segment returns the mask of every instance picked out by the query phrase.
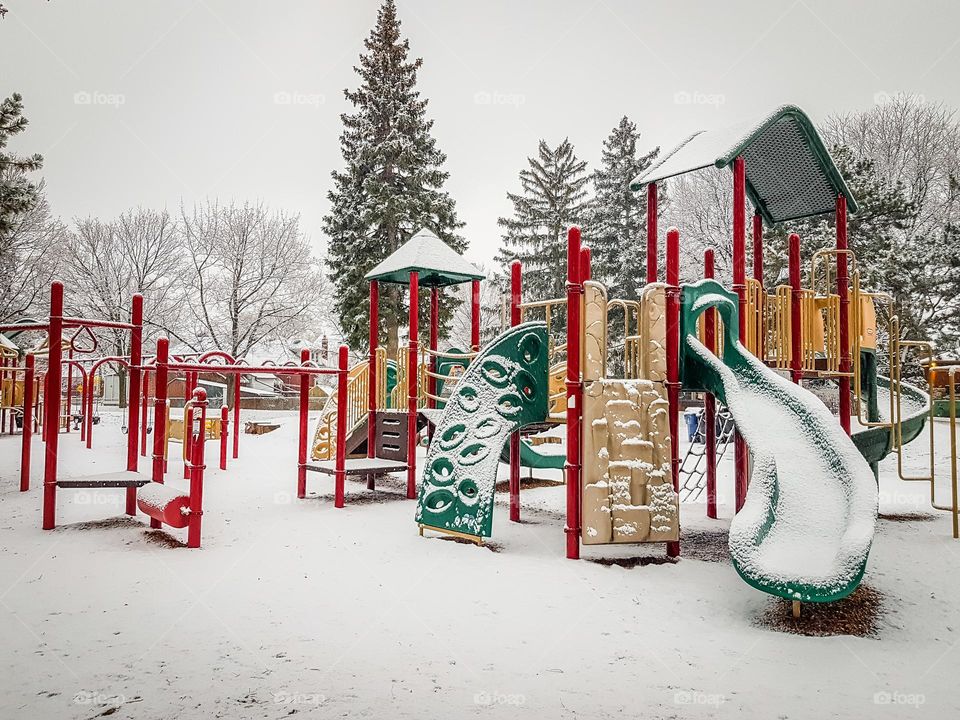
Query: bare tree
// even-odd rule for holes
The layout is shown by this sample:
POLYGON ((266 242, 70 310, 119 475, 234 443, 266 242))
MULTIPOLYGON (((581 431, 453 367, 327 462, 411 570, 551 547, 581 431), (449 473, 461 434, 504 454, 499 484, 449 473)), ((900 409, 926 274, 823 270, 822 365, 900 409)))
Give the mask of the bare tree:
POLYGON ((182 208, 183 245, 187 257, 189 294, 185 307, 190 322, 170 331, 176 338, 195 350, 220 349, 240 358, 262 343, 302 335, 314 325, 310 315, 319 311, 324 292, 324 279, 299 228, 299 216, 269 210, 263 203, 219 205, 216 201, 207 201, 188 212, 182 208))
POLYGON ((41 182, 38 186, 38 200, 29 209, 11 219, 7 232, 0 239, 0 321, 14 320, 32 314, 44 314, 45 298, 56 264, 56 258, 68 244, 69 232, 65 225, 52 215, 41 182))
MULTIPOLYGON (((135 292, 144 294, 144 315, 147 322, 146 340, 151 335, 149 329, 178 323, 182 304, 181 276, 183 267, 176 223, 167 212, 139 208, 125 213, 111 223, 91 218, 77 221, 75 233, 65 253, 63 273, 70 289, 65 299, 69 313, 128 323, 131 297, 135 292)), ((107 345, 114 354, 123 356, 129 353, 129 332, 116 330, 98 332, 98 340, 107 345)), ((119 367, 121 407, 125 400, 125 373, 119 367)))
MULTIPOLYGON (((671 179, 667 207, 663 214, 668 224, 679 228, 681 235, 681 271, 684 275, 683 280, 693 280, 703 276, 703 250, 709 246, 715 249, 716 269, 717 277, 729 282, 732 275, 732 237, 733 178, 729 169, 710 168, 671 179)), ((663 253, 666 243, 660 242, 660 266, 663 267, 663 253)))

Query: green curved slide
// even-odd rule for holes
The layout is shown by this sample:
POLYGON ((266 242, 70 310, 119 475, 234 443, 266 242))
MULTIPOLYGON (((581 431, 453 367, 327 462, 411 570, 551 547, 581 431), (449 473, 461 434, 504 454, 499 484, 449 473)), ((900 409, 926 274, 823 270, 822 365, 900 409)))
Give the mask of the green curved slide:
POLYGON ((532 423, 543 422, 547 416, 548 390, 547 380, 548 352, 546 323, 532 322, 516 326, 506 331, 474 358, 462 375, 440 418, 427 454, 416 515, 417 522, 425 526, 483 537, 491 536, 495 481, 502 448, 512 432, 532 423))
POLYGON ((831 602, 851 594, 863 577, 876 523, 877 487, 869 465, 820 399, 767 368, 737 341, 737 297, 712 280, 706 280, 684 286, 680 351, 681 377, 685 389, 711 391, 729 408, 754 457, 751 481, 745 504, 730 524, 729 550, 735 569, 748 584, 762 591, 791 600, 807 602, 831 602), (723 320, 725 336, 722 359, 699 343, 696 324, 698 316, 709 307, 716 307, 723 320))

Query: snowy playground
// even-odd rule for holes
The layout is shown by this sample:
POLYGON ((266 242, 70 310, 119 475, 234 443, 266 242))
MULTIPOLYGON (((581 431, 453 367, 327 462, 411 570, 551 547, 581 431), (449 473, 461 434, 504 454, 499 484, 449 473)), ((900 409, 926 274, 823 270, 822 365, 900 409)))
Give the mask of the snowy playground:
POLYGON ((0 720, 272 720, 281 718, 775 720, 960 719, 960 382, 960 110, 950 53, 959 52, 960 7, 863 10, 850 2, 637 4, 618 0, 467 4, 412 0, 300 2, 34 3, 0 0, 0 64, 17 84, 0 95, 0 720), (572 139, 601 136, 605 139, 579 158, 572 139))
MULTIPOLYGON (((629 717, 643 707, 642 717, 858 717, 867 704, 877 717, 949 717, 957 712, 955 603, 960 577, 945 570, 958 562, 947 515, 932 515, 925 487, 898 480, 895 459, 881 463, 880 518, 864 585, 879 597, 876 613, 858 620, 870 627, 866 636, 809 637, 765 625, 774 616, 790 616, 782 601, 757 593, 738 578, 725 554, 733 496, 732 462, 720 464, 720 521, 705 520, 703 504, 683 505, 685 557, 675 564, 570 563, 562 558, 563 485, 524 490, 524 523, 508 523, 507 492, 497 494, 495 550, 418 537, 411 529, 412 509, 400 481, 370 496, 363 483, 348 482, 346 509, 334 509, 332 481, 314 482, 307 500, 298 502, 290 473, 277 469, 296 453, 296 417, 287 415, 276 433, 242 436, 241 458, 226 471, 207 472, 204 550, 198 553, 177 548, 184 535, 149 530, 138 520, 123 519, 123 492, 70 495, 60 509, 63 526, 49 534, 38 529, 36 496, 15 491, 14 437, 0 437, 4 550, 0 558, 6 611, 3 717, 94 718, 118 707, 115 717, 253 718, 316 717, 395 717, 629 717), (843 687, 843 693, 825 694, 824 687, 843 687), (786 703, 802 711, 783 712, 786 703)), ((75 436, 63 443, 64 460, 88 474, 111 468, 125 446, 118 416, 106 416, 101 433, 102 455, 85 452, 75 436)), ((947 423, 936 421, 939 468, 949 464, 947 423)), ((924 470, 923 436, 906 450, 909 471, 924 470)), ((585 552, 584 558, 611 559, 611 551, 585 552)), ((651 548, 651 561, 661 563, 663 555, 651 548)))

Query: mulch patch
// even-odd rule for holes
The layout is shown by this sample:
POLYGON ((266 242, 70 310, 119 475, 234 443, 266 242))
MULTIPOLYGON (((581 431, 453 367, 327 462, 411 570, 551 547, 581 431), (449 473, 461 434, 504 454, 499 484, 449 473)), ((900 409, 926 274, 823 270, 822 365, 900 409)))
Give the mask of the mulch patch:
POLYGON ((763 615, 754 623, 759 627, 775 631, 814 637, 837 636, 876 637, 879 633, 879 623, 884 614, 884 595, 868 585, 862 585, 849 596, 834 603, 806 603, 802 605, 800 619, 792 616, 792 602, 779 598, 773 598, 768 604, 763 615))

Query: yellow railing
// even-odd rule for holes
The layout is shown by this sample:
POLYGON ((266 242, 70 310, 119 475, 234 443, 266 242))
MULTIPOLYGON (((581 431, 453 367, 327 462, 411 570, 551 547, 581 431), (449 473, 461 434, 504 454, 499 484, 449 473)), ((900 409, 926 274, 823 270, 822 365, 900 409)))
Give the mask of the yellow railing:
POLYGON ((427 399, 436 402, 446 402, 449 396, 449 391, 458 383, 462 373, 462 368, 476 357, 477 352, 459 353, 437 351, 426 349, 425 354, 427 360, 434 359, 438 366, 441 360, 463 361, 464 365, 456 365, 452 367, 461 367, 461 372, 456 374, 437 372, 430 370, 429 362, 424 364, 422 377, 427 380, 431 379, 443 383, 443 392, 448 393, 443 396, 431 393, 425 386, 423 396, 427 399))
POLYGON ((553 316, 556 309, 562 308, 563 312, 566 312, 566 298, 556 298, 546 300, 529 302, 520 304, 520 316, 521 322, 526 322, 528 311, 533 310, 542 310, 544 313, 544 318, 547 327, 548 349, 548 355, 551 360, 556 360, 558 356, 566 351, 566 343, 559 344, 555 343, 552 332, 553 324, 553 316))
MULTIPOLYGON (((765 329, 764 314, 766 296, 761 282, 753 278, 747 278, 745 282, 745 346, 748 351, 758 357, 763 357, 762 347, 765 341, 764 334, 765 329)), ((718 344, 718 352, 722 352, 722 333, 717 332, 718 344)), ((716 314, 719 321, 719 313, 716 314)))

